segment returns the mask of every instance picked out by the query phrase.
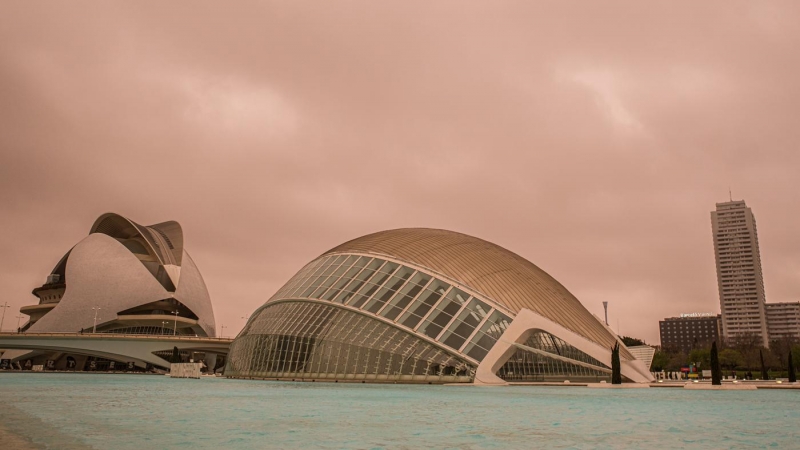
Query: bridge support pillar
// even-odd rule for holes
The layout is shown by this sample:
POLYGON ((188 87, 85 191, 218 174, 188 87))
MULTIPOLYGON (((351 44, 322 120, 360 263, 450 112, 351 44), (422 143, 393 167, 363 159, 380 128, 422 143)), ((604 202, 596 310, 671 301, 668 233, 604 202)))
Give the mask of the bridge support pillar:
POLYGON ((206 352, 205 355, 205 361, 204 361, 207 367, 207 373, 211 374, 215 374, 214 370, 216 363, 217 358, 217 354, 216 353, 206 352))

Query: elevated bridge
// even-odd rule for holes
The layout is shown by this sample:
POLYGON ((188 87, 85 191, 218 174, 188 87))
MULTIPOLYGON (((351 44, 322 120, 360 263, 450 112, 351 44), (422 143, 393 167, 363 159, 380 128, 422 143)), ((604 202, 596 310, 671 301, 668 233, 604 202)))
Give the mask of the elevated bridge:
MULTIPOLYGON (((153 352, 172 351, 175 346, 181 351, 202 352, 213 355, 227 354, 233 338, 219 338, 179 336, 144 335, 102 333, 89 334, 71 333, 15 333, 1 332, 0 337, 0 350, 19 350, 57 352, 98 357, 123 362, 131 361, 141 367, 150 364, 161 367, 169 367, 169 361, 158 356, 153 352)), ((21 352, 9 352, 2 357, 7 358, 7 354, 13 353, 12 361, 24 358, 21 352)))

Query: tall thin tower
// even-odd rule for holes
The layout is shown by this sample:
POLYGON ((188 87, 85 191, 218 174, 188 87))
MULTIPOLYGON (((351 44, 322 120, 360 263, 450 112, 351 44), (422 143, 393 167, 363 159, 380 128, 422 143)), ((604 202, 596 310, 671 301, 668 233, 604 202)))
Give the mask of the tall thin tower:
POLYGON ((733 339, 758 338, 765 347, 769 344, 766 317, 765 292, 755 218, 750 208, 742 201, 732 201, 716 204, 716 211, 711 212, 712 225, 723 332, 725 339, 733 339))

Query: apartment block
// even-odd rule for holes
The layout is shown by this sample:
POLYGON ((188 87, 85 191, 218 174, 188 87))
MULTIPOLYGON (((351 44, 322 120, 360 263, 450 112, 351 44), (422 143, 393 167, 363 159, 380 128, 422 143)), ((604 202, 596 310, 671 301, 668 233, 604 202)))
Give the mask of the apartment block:
POLYGON ((757 233, 756 221, 751 209, 741 200, 716 204, 716 210, 711 215, 722 323, 725 339, 730 340, 755 336, 759 338, 764 346, 768 346, 769 334, 767 325, 765 292, 757 233))
POLYGON ((800 302, 786 302, 784 303, 768 303, 766 309, 769 334, 771 340, 782 340, 787 339, 800 340, 800 302))

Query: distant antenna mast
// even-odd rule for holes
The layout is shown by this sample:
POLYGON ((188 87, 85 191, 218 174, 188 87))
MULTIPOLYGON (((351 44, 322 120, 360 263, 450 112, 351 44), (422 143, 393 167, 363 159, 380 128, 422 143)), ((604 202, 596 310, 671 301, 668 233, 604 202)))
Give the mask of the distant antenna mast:
POLYGON ((732 203, 732 191, 730 187, 729 188, 729 198, 732 203))
POLYGON ((606 301, 602 301, 605 313, 605 323, 607 327, 608 325, 608 302, 606 301))

